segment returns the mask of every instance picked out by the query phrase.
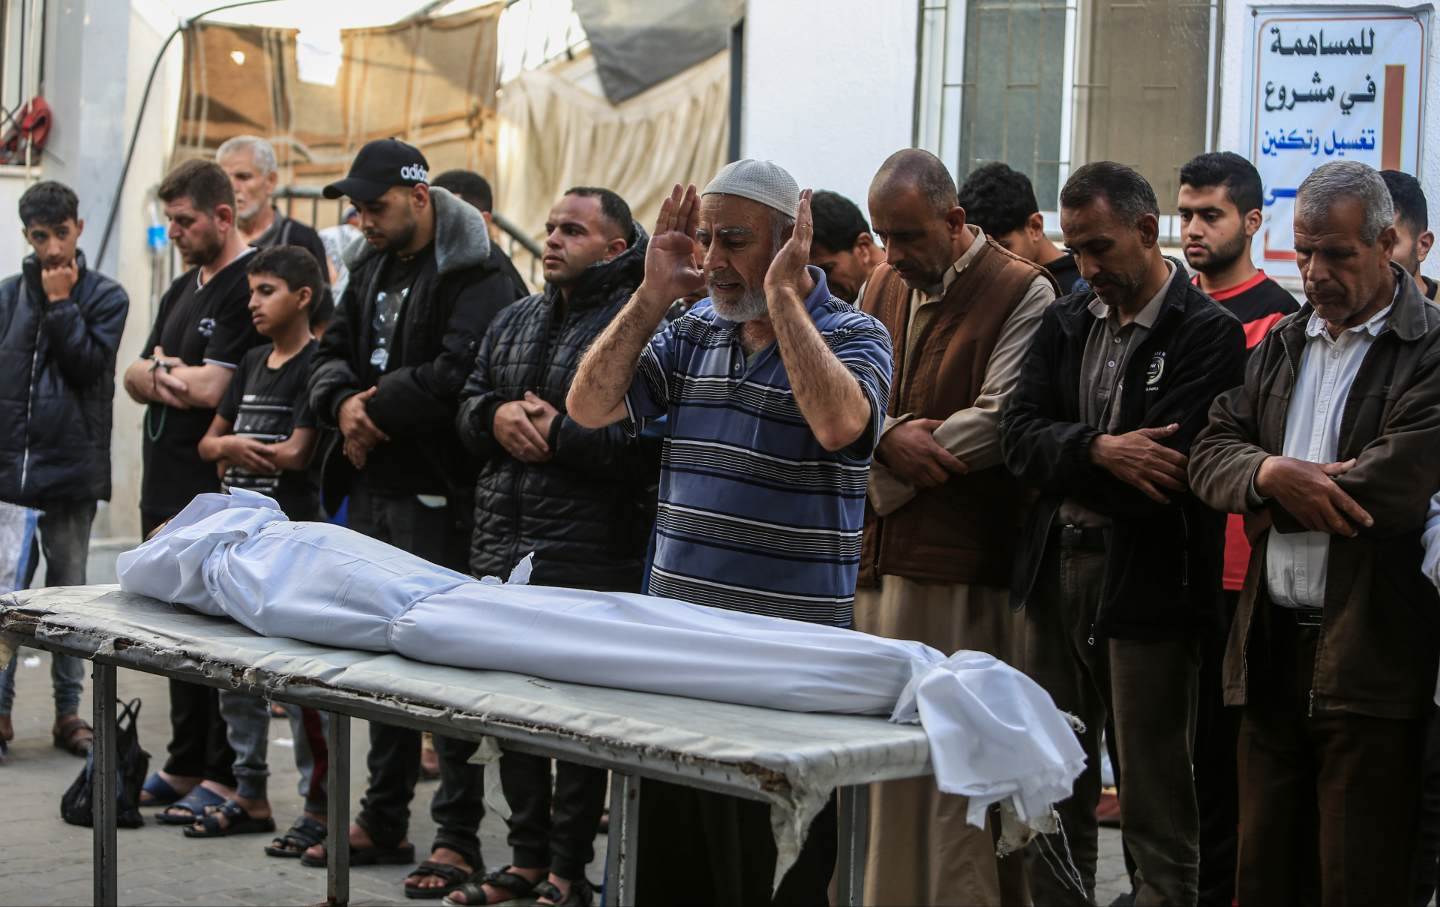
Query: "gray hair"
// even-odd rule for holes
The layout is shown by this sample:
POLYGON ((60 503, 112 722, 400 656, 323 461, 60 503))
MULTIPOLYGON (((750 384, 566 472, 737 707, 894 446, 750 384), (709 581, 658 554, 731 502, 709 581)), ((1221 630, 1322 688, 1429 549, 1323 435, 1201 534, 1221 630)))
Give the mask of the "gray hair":
POLYGON ((1366 212, 1361 231, 1361 239, 1368 244, 1374 244, 1382 231, 1394 223, 1395 218, 1393 201, 1387 186, 1379 172, 1367 165, 1356 161, 1335 161, 1320 166, 1310 173, 1300 185, 1295 204, 1296 219, 1309 223, 1322 221, 1336 202, 1348 198, 1360 202, 1366 212))
POLYGON ((277 169, 277 160, 273 146, 264 138, 252 135, 242 135, 228 139, 217 149, 215 157, 217 162, 234 152, 247 151, 251 153, 254 166, 262 174, 274 173, 277 169))

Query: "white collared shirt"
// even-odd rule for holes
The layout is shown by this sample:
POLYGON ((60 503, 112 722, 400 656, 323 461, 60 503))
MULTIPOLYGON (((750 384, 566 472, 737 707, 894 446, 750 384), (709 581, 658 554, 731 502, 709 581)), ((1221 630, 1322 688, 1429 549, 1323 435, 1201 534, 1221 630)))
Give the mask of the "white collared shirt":
MULTIPOLYGON (((1312 312, 1305 330, 1307 339, 1288 411, 1282 455, 1319 464, 1333 463, 1338 457, 1338 439, 1346 400, 1363 362, 1376 337, 1384 331, 1394 304, 1390 305, 1365 322, 1332 338, 1322 319, 1312 312)), ((1290 608, 1322 608, 1324 604, 1330 535, 1322 532, 1283 533, 1270 529, 1265 567, 1268 590, 1273 603, 1290 608)))

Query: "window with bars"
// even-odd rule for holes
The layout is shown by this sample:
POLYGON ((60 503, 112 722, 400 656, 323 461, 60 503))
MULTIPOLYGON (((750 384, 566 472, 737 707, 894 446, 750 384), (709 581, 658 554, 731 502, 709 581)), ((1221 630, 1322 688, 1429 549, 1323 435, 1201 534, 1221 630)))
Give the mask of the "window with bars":
POLYGON ((922 0, 915 140, 951 165, 959 181, 984 162, 1001 160, 1032 178, 1041 210, 1056 211, 1059 191, 1071 168, 1089 160, 1112 159, 1133 165, 1150 180, 1163 207, 1177 195, 1179 166, 1211 144, 1213 76, 1219 10, 1217 0, 922 0))
POLYGON ((23 105, 40 92, 40 79, 43 65, 45 0, 0 0, 0 110, 0 133, 11 125, 11 118, 23 105))

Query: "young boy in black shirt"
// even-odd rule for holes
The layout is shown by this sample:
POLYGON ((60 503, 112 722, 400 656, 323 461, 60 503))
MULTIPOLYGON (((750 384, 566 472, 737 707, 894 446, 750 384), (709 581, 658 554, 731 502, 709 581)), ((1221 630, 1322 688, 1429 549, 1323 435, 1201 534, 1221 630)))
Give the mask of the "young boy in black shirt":
POLYGON ((317 345, 311 333, 310 314, 324 287, 314 260, 292 254, 295 247, 279 246, 256 253, 247 269, 251 292, 249 310, 256 330, 273 342, 252 349, 243 357, 199 449, 204 460, 220 463, 224 488, 242 487, 272 496, 292 520, 318 519, 318 493, 308 469, 315 447, 317 433, 305 394, 311 359, 317 345))
MULTIPOLYGON (((246 271, 251 292, 249 310, 255 329, 272 342, 252 349, 241 360, 198 450, 204 460, 217 463, 224 488, 246 488, 271 496, 291 520, 319 519, 319 493, 309 467, 316 445, 317 430, 307 402, 306 386, 316 342, 311 332, 314 307, 321 297, 324 282, 313 256, 298 246, 277 246, 254 253, 246 271)), ((235 754, 236 796, 186 829, 189 837, 214 837, 275 831, 266 789, 269 709, 259 696, 221 690, 220 707, 235 754)), ((272 856, 298 858, 308 846, 325 839, 327 754, 321 713, 292 706, 284 707, 292 726, 304 813, 285 834, 274 839, 265 851, 272 856)))

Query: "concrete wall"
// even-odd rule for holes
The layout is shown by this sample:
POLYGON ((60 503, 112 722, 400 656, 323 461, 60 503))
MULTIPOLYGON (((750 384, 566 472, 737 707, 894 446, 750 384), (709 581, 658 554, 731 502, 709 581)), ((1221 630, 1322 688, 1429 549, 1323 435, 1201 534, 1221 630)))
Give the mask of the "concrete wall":
MULTIPOLYGON (((119 352, 117 373, 137 357, 149 332, 160 289, 153 278, 153 260, 146 246, 147 204, 164 172, 172 142, 182 49, 178 39, 171 44, 150 99, 104 261, 97 260, 111 200, 152 61, 176 19, 161 3, 117 3, 113 0, 74 0, 48 4, 46 96, 56 114, 44 166, 30 177, 60 180, 78 191, 85 228, 80 244, 91 266, 119 280, 130 296, 130 313, 119 352)), ((117 375, 112 458, 113 498, 99 509, 93 531, 94 538, 131 540, 139 535, 138 501, 141 466, 140 445, 143 410, 118 389, 117 375)), ((0 167, 0 224, 4 223, 25 185, 23 175, 0 167)), ((0 229, 0 258, 12 270, 24 252, 20 231, 0 229)))
POLYGON ((789 170, 803 188, 829 189, 850 197, 865 211, 869 181, 889 153, 912 145, 918 3, 909 2, 876 3, 871 0, 746 0, 741 155, 772 160, 789 170))
POLYGON ((6 273, 13 273, 19 270, 19 263, 30 250, 23 237, 17 211, 19 198, 28 186, 42 177, 44 172, 42 167, 27 168, 16 166, 0 166, 0 262, 4 263, 0 270, 6 273))

